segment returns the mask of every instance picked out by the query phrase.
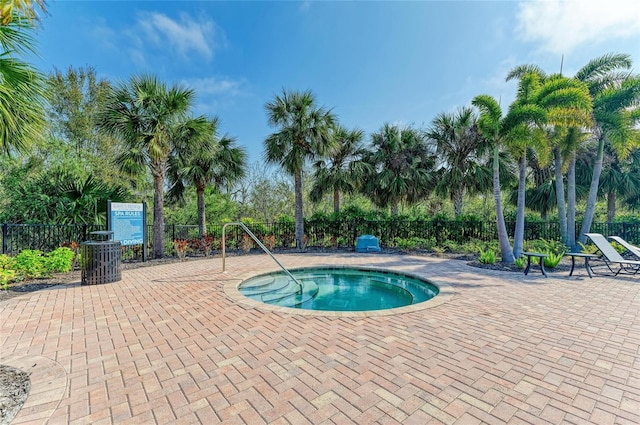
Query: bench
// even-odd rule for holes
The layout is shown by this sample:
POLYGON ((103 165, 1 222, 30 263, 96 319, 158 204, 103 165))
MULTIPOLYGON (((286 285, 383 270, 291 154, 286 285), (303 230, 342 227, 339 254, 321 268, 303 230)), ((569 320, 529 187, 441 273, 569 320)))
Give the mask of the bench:
POLYGON ((570 277, 574 273, 575 261, 576 257, 584 258, 584 265, 589 277, 592 278, 592 270, 590 264, 589 259, 599 257, 595 254, 581 253, 566 253, 565 256, 571 256, 571 269, 569 275, 570 277))
POLYGON ((550 255, 548 254, 529 252, 524 252, 521 254, 527 256, 527 265, 524 271, 524 275, 528 275, 531 265, 531 261, 532 257, 534 257, 539 258, 540 270, 545 277, 547 277, 547 275, 546 271, 544 267, 544 258, 548 257, 550 255))

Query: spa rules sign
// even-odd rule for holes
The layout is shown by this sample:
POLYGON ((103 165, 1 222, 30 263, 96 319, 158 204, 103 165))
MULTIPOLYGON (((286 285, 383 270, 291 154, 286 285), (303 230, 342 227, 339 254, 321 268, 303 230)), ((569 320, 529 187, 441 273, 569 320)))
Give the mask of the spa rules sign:
POLYGON ((109 230, 113 232, 113 240, 120 241, 122 246, 133 245, 143 245, 145 238, 145 208, 144 204, 128 203, 121 203, 109 202, 108 210, 108 215, 109 221, 108 226, 109 230))

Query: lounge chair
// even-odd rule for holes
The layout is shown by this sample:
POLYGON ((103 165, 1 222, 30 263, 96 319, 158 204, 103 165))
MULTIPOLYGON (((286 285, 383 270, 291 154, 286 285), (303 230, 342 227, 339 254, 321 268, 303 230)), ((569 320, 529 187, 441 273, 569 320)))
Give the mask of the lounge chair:
POLYGON ((594 244, 601 253, 599 259, 603 261, 610 271, 615 275, 622 273, 635 274, 640 271, 640 261, 635 261, 624 259, 612 246, 603 235, 596 233, 587 233, 586 236, 589 237, 594 244))
POLYGON ((637 260, 640 260, 640 248, 631 244, 625 240, 620 237, 616 236, 609 236, 609 240, 610 239, 616 242, 622 246, 628 251, 635 256, 637 260))

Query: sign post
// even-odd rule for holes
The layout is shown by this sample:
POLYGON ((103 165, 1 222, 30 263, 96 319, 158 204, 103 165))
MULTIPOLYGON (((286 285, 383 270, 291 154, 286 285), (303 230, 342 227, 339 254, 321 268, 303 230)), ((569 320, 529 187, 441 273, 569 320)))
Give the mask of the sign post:
POLYGON ((143 261, 146 260, 146 203, 119 203, 108 201, 107 222, 108 230, 113 232, 113 239, 120 242, 122 246, 143 245, 143 261))

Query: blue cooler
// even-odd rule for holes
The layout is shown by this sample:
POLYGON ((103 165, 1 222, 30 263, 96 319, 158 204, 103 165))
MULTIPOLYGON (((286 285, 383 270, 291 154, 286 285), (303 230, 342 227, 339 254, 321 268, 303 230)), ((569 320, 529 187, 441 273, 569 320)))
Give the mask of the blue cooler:
POLYGON ((357 244, 355 250, 357 252, 380 252, 380 249, 378 240, 375 236, 371 235, 362 235, 357 238, 357 244))

